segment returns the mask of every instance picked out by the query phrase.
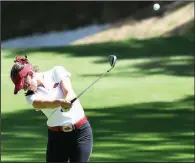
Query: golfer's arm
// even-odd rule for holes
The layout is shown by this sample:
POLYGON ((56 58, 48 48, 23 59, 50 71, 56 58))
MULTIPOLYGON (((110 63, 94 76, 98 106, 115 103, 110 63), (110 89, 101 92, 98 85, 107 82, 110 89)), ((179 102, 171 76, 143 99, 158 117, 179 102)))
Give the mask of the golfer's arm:
POLYGON ((74 90, 73 90, 70 78, 65 79, 67 80, 61 80, 60 85, 62 89, 64 97, 65 97, 65 100, 70 101, 76 97, 74 90))
POLYGON ((33 104, 33 106, 37 111, 41 109, 50 109, 48 108, 53 109, 59 107, 60 107, 63 101, 62 102, 63 99, 50 100, 46 100, 36 99, 38 100, 34 100, 32 106, 33 104))

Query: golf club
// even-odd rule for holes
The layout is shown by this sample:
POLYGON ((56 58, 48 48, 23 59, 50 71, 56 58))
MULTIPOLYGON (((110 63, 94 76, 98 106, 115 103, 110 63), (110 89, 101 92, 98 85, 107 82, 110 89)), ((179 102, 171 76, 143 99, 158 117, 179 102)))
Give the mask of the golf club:
POLYGON ((113 69, 116 63, 117 57, 114 55, 110 55, 108 58, 108 60, 110 64, 111 68, 104 73, 90 85, 80 93, 76 96, 78 97, 76 97, 69 102, 73 103, 75 101, 85 92, 93 85, 100 79, 113 69))

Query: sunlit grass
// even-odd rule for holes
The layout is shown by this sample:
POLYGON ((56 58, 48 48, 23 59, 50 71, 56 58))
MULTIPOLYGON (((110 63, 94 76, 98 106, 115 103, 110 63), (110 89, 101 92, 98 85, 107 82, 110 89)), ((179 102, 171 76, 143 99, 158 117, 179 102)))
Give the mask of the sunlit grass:
MULTIPOLYGON (((193 160, 194 137, 192 130, 194 122, 193 117, 194 101, 193 103, 194 85, 194 79, 191 73, 182 73, 193 71, 189 65, 192 65, 193 56, 185 54, 184 55, 161 57, 147 57, 118 60, 116 66, 106 77, 102 79, 80 98, 82 104, 93 129, 94 139, 94 147, 90 161, 189 161, 193 160), (183 71, 180 71, 181 66, 183 71)), ((47 132, 46 119, 41 112, 36 112, 25 102, 24 92, 20 92, 17 96, 13 95, 13 85, 9 77, 10 70, 13 63, 13 59, 5 56, 13 54, 8 50, 3 50, 1 57, 2 63, 1 80, 1 89, 2 131, 2 161, 45 161, 45 154, 47 139, 47 132)), ((55 65, 62 65, 72 73, 72 83, 76 93, 81 91, 109 68, 109 64, 106 62, 98 63, 107 56, 100 56, 96 55, 87 57, 79 56, 74 56, 70 51, 62 55, 57 52, 29 52, 29 59, 38 66, 43 72, 51 68, 55 65)))

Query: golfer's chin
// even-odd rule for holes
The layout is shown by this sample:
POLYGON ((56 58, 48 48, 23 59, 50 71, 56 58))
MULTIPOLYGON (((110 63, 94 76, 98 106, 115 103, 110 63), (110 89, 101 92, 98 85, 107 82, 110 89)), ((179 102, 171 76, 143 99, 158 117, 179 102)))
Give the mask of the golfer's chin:
POLYGON ((29 91, 36 92, 37 89, 32 89, 29 91))

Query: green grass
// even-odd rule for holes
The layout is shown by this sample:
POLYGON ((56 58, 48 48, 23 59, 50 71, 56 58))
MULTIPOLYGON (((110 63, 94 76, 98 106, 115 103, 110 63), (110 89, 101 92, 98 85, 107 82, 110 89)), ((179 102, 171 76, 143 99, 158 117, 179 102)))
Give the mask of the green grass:
POLYGON ((45 71, 55 65, 62 65, 72 73, 72 81, 76 92, 78 93, 87 86, 101 74, 109 68, 107 61, 107 56, 111 54, 116 54, 119 59, 115 67, 108 76, 102 79, 85 94, 80 99, 89 120, 93 128, 94 140, 94 146, 92 155, 90 161, 179 161, 189 161, 193 162, 194 156, 194 121, 193 117, 194 113, 194 72, 193 39, 186 37, 172 37, 170 38, 157 38, 145 40, 130 40, 97 44, 54 48, 12 50, 4 49, 2 51, 1 91, 2 111, 2 142, 2 161, 45 161, 45 154, 47 139, 47 132, 46 119, 42 113, 34 111, 32 107, 26 104, 23 92, 20 92, 18 96, 13 95, 13 85, 9 78, 10 69, 13 63, 13 56, 27 53, 31 61, 39 66, 41 70, 45 71))

